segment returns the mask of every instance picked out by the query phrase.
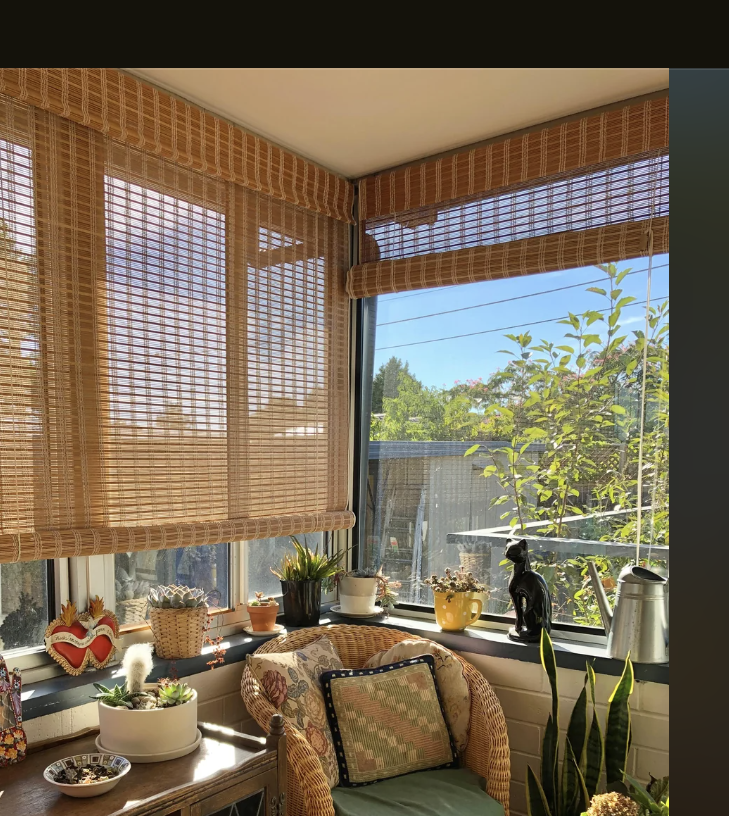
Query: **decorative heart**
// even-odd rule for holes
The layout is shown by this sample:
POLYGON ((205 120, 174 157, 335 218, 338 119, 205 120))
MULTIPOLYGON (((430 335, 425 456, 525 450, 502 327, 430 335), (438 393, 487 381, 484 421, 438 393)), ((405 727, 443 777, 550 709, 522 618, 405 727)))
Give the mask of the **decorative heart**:
POLYGON ((46 651, 71 675, 81 675, 89 663, 98 669, 104 668, 112 659, 119 645, 119 624, 115 614, 104 608, 103 601, 98 595, 91 602, 89 611, 77 616, 75 604, 69 602, 62 606, 61 616, 50 623, 45 632, 46 651))

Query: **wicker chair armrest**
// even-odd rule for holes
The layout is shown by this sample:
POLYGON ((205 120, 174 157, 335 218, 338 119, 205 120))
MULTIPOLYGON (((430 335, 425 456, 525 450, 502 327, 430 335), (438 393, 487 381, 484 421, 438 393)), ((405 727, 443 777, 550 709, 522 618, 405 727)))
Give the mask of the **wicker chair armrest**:
POLYGON ((505 816, 509 816, 511 774, 510 769, 510 753, 507 728, 503 711, 497 696, 484 676, 474 666, 462 660, 471 693, 471 710, 469 740, 464 756, 465 765, 487 780, 487 787, 489 795, 504 805, 505 816))
MULTIPOLYGON (((284 716, 284 723, 287 740, 287 761, 288 767, 287 782, 288 816, 335 816, 331 792, 317 755, 309 743, 298 729, 294 721, 284 716)), ((252 672, 246 667, 243 672, 241 683, 241 694, 247 710, 260 727, 267 731, 271 716, 280 712, 268 700, 252 672)))

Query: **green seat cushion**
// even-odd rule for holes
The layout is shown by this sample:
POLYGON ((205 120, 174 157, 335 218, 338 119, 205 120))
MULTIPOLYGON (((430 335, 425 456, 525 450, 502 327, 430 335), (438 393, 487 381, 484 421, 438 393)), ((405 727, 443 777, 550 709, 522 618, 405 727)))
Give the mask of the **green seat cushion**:
POLYGON ((440 816, 504 816, 503 805, 492 798, 483 790, 483 779, 467 768, 454 769, 429 770, 411 773, 356 788, 337 787, 332 790, 335 812, 338 816, 440 816))

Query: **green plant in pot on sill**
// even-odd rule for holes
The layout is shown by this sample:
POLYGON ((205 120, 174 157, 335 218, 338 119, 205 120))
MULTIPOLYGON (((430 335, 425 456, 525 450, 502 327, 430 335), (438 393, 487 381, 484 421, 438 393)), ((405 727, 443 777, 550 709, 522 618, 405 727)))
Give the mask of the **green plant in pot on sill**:
POLYGON ((328 592, 333 586, 334 577, 340 569, 339 565, 346 551, 342 550, 331 556, 319 551, 318 545, 313 551, 292 535, 290 539, 295 550, 294 554, 285 554, 278 567, 271 567, 271 572, 281 581, 283 597, 284 619, 287 626, 311 626, 318 625, 320 614, 322 588, 328 592))
POLYGON ((423 582, 433 590, 436 621, 441 628, 446 631, 461 631, 480 618, 483 606, 483 600, 477 596, 487 597, 488 588, 477 581, 472 572, 458 569, 446 568, 444 576, 440 577, 434 574, 423 582))
POLYGON ((154 637, 155 651, 159 657, 172 660, 197 656, 202 652, 205 630, 208 619, 209 603, 217 593, 201 589, 175 585, 161 585, 150 589, 147 601, 150 608, 150 623, 154 637))
POLYGON ((638 816, 628 795, 625 772, 631 740, 631 717, 629 701, 635 683, 631 658, 626 658, 622 674, 610 697, 604 738, 595 703, 595 672, 588 662, 583 688, 575 704, 569 722, 561 764, 559 757, 559 701, 555 654, 549 634, 543 630, 541 640, 541 661, 551 683, 552 707, 543 737, 541 772, 539 777, 529 765, 526 780, 528 816, 578 816, 587 812, 592 816, 623 815, 638 816), (604 768, 609 795, 603 803, 596 794, 604 768), (588 696, 592 710, 592 717, 588 724, 588 696), (588 812, 591 801, 597 809, 588 812))
POLYGON ((121 755, 159 755, 194 746, 197 735, 197 692, 186 683, 165 678, 153 683, 145 682, 153 667, 151 644, 140 643, 129 646, 122 661, 122 670, 126 676, 124 684, 109 688, 99 683, 93 683, 98 692, 95 698, 98 702, 100 735, 98 740, 104 751, 121 755))
POLYGON ((255 592, 255 599, 247 603, 247 609, 253 631, 274 631, 277 617, 279 610, 279 605, 275 598, 271 596, 266 597, 263 592, 255 592))
POLYGON ((377 604, 387 615, 394 606, 398 595, 394 590, 402 586, 399 581, 390 581, 389 577, 384 575, 381 566, 377 569, 357 569, 349 571, 340 570, 334 577, 339 593, 340 610, 343 614, 360 615, 371 615, 377 612, 377 604))

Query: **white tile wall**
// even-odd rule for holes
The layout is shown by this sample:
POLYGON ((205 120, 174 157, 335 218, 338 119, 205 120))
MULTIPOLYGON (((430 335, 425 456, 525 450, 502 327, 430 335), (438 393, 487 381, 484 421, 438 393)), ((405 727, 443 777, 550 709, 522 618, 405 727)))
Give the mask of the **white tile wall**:
MULTIPOLYGON (((493 686, 504 710, 510 739, 512 770, 512 816, 523 816, 526 812, 524 780, 528 764, 538 770, 544 727, 551 708, 549 682, 541 665, 462 652, 463 657, 479 669, 493 686)), ((628 770, 640 780, 647 781, 649 772, 658 777, 668 773, 668 685, 637 682, 631 701, 634 734, 628 770)), ((199 718, 232 727, 245 733, 260 734, 260 729, 247 713, 240 696, 240 682, 244 664, 240 662, 183 679, 199 692, 199 718)), ((82 706, 28 721, 25 726, 30 743, 67 735, 98 724, 96 703, 91 702, 82 706)), ((582 688, 585 672, 558 669, 558 681, 561 700, 575 701, 582 688)), ((598 705, 604 721, 608 698, 619 678, 598 674, 596 686, 598 705)), ((565 730, 572 708, 572 704, 561 705, 560 726, 565 730)))
MULTIPOLYGON (((549 681, 541 665, 462 652, 462 657, 478 668, 494 688, 504 710, 510 739, 512 780, 511 791, 511 816, 522 816, 526 815, 525 784, 526 767, 530 764, 538 771, 540 760, 541 742, 551 704, 549 681)), ((642 682, 636 682, 631 701, 633 739, 627 771, 646 783, 651 772, 655 777, 669 774, 668 701, 669 693, 667 685, 642 682)), ((563 737, 573 705, 583 687, 584 672, 558 668, 558 686, 561 701, 566 701, 560 707, 560 726, 563 737)), ((617 682, 618 677, 598 675, 596 681, 596 699, 604 727, 608 699, 617 682)))

